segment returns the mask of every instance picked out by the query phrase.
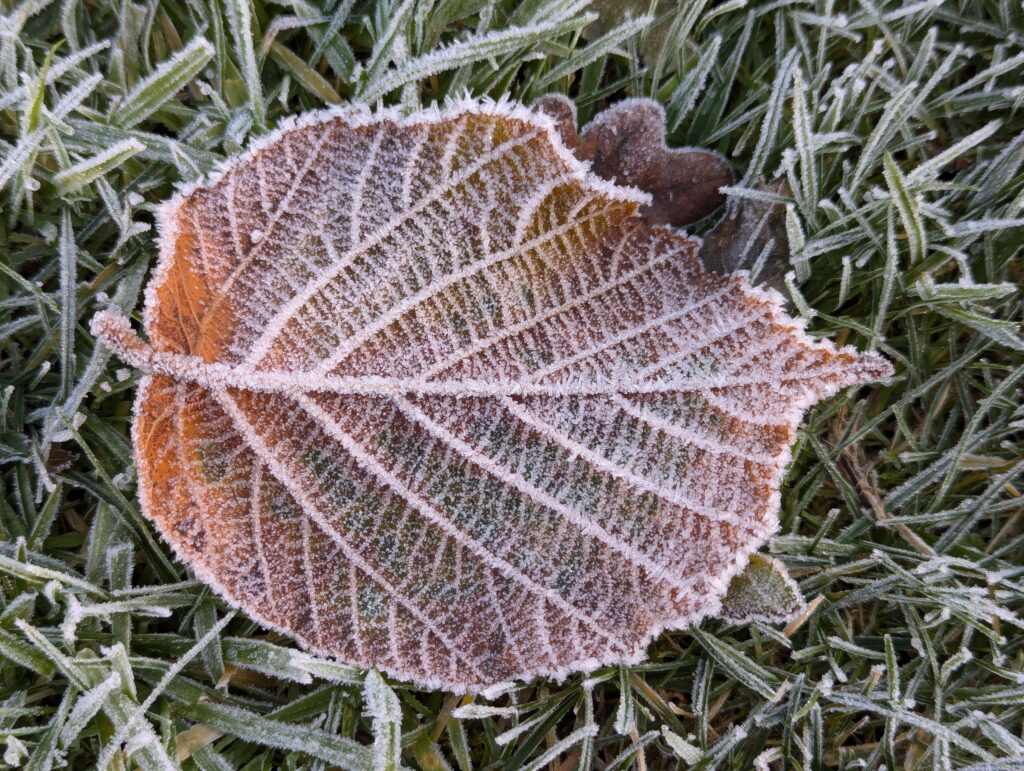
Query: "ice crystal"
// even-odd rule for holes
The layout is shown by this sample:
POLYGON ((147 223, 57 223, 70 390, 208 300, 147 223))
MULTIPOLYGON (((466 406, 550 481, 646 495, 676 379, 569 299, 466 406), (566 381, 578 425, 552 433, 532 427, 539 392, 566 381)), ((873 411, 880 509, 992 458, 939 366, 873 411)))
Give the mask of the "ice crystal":
POLYGON ((697 241, 640 214, 652 196, 598 177, 567 148, 550 117, 514 104, 466 101, 410 115, 352 107, 306 116, 254 146, 206 182, 183 191, 161 208, 161 259, 147 292, 144 344, 123 317, 101 313, 92 327, 126 361, 146 371, 137 396, 133 434, 143 509, 182 559, 229 601, 313 649, 420 684, 465 692, 536 675, 559 677, 607 663, 637 661, 659 630, 684 627, 718 610, 730 581, 778 526, 778 488, 801 417, 809 406, 848 385, 889 375, 885 360, 811 339, 782 309, 779 296, 701 269, 697 241))

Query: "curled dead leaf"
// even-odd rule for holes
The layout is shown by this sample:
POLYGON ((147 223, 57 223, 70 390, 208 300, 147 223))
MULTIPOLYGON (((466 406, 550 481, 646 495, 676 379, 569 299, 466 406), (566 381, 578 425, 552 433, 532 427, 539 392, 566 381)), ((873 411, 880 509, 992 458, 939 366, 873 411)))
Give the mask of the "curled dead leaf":
POLYGON ((581 161, 589 162, 592 172, 612 182, 637 188, 651 195, 651 201, 640 210, 650 224, 668 224, 679 227, 694 223, 715 211, 726 200, 719 188, 732 183, 732 172, 728 161, 718 153, 697 148, 669 148, 665 141, 665 113, 661 105, 651 99, 635 98, 622 100, 599 114, 578 134, 576 130, 576 107, 573 101, 561 95, 548 95, 533 103, 533 109, 552 117, 564 142, 581 161))
MULTIPOLYGON (((563 95, 548 95, 535 101, 532 108, 552 118, 562 139, 580 160, 590 163, 593 171, 604 179, 636 187, 652 195, 652 202, 640 210, 651 224, 669 224, 680 228, 708 216, 726 201, 719 188, 732 183, 731 169, 726 159, 716 153, 692 148, 668 148, 664 142, 665 122, 663 107, 649 99, 628 99, 599 114, 579 135, 576 130, 577 116, 574 102, 563 95)), ((699 256, 705 268, 724 275, 743 270, 752 272, 752 281, 783 292, 785 274, 790 267, 784 204, 756 200, 733 200, 722 218, 704 237, 699 256)), ((754 184, 756 190, 783 197, 792 195, 785 179, 754 184)))
POLYGON ((695 241, 672 229, 650 225, 639 212, 653 197, 600 179, 569 152, 549 118, 515 104, 467 101, 410 115, 352 107, 305 117, 262 141, 205 183, 185 189, 160 209, 160 261, 146 292, 143 343, 125 318, 105 312, 93 318, 93 331, 127 361, 147 372, 137 395, 133 433, 143 510, 182 559, 233 605, 311 648, 430 687, 476 692, 494 683, 639 661, 652 636, 717 612, 732 578, 778 526, 779 486, 798 424, 807 408, 845 386, 888 376, 892 367, 882 358, 812 339, 781 310, 779 297, 701 268, 695 241))

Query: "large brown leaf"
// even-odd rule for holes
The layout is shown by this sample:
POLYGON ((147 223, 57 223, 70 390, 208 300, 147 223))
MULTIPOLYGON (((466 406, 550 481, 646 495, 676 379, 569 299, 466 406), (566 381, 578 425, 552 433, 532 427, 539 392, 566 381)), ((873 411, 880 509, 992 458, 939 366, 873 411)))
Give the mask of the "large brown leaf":
POLYGON ((717 610, 732 577, 778 526, 778 487, 801 416, 812 404, 847 385, 889 375, 885 360, 814 340, 780 310, 779 298, 699 267, 696 242, 667 228, 649 226, 636 212, 649 198, 597 178, 566 149, 550 120, 517 105, 464 103, 407 117, 355 109, 309 116, 254 148, 207 183, 183 192, 161 208, 161 260, 147 292, 144 344, 121 316, 98 314, 93 329, 127 361, 149 372, 139 390, 133 428, 143 509, 181 558, 234 605, 310 647, 429 686, 474 691, 499 681, 591 669, 600 664, 639 660, 650 638, 664 628, 681 628, 717 610))

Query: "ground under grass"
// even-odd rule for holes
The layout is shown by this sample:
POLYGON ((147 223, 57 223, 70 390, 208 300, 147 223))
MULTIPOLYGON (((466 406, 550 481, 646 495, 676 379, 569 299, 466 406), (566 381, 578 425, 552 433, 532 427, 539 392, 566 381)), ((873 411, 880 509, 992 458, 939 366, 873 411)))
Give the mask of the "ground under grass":
POLYGON ((1020 768, 1024 763, 1024 543, 1021 282, 1024 277, 1024 10, 1015 2, 608 2, 555 2, 331 0, 0 0, 0 619, 0 752, 7 767, 71 768, 364 768, 376 763, 459 768, 1020 768), (815 333, 887 355, 898 370, 893 382, 852 390, 817 407, 802 430, 783 494, 782 533, 768 547, 796 576, 813 612, 790 628, 705 622, 698 631, 668 633, 651 646, 647 663, 552 683, 517 684, 489 701, 407 688, 305 654, 226 607, 172 558, 139 513, 127 433, 136 375, 93 343, 87 320, 102 306, 134 310, 155 253, 152 206, 291 114, 347 100, 417 105, 465 92, 530 100, 553 91, 573 95, 583 121, 623 95, 651 95, 667 106, 671 143, 716 148, 734 162, 733 206, 758 195, 757 180, 787 179, 785 229, 792 254, 784 290, 815 333))

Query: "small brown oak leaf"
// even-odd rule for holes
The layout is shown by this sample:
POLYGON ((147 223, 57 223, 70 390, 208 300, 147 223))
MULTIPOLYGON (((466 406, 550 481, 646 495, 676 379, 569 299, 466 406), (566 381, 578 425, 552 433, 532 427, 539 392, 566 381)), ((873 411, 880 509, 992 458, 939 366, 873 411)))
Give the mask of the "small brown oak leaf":
POLYGON ((732 183, 732 170, 727 160, 716 152, 692 148, 669 148, 665 141, 665 113, 661 105, 651 99, 635 98, 622 100, 600 113, 578 134, 576 128, 577 116, 574 102, 563 95, 547 95, 533 103, 533 109, 552 117, 564 142, 581 161, 589 162, 592 171, 602 178, 621 184, 635 187, 651 195, 652 201, 640 210, 650 224, 666 224, 681 227, 694 223, 715 211, 726 199, 718 189, 732 183))
POLYGON ((779 487, 804 411, 846 386, 889 376, 885 359, 811 338, 782 310, 779 296, 701 268, 697 241, 640 215, 652 196, 599 178, 569 151, 550 118, 517 104, 465 101, 412 114, 352 107, 305 116, 255 145, 209 180, 185 189, 160 207, 160 260, 146 291, 143 342, 124 316, 101 311, 91 328, 126 361, 146 372, 136 396, 133 433, 142 509, 181 559, 228 601, 307 647, 426 686, 464 692, 534 675, 560 678, 606 664, 641 661, 647 643, 663 629, 680 629, 718 611, 731 580, 778 527, 779 487))

